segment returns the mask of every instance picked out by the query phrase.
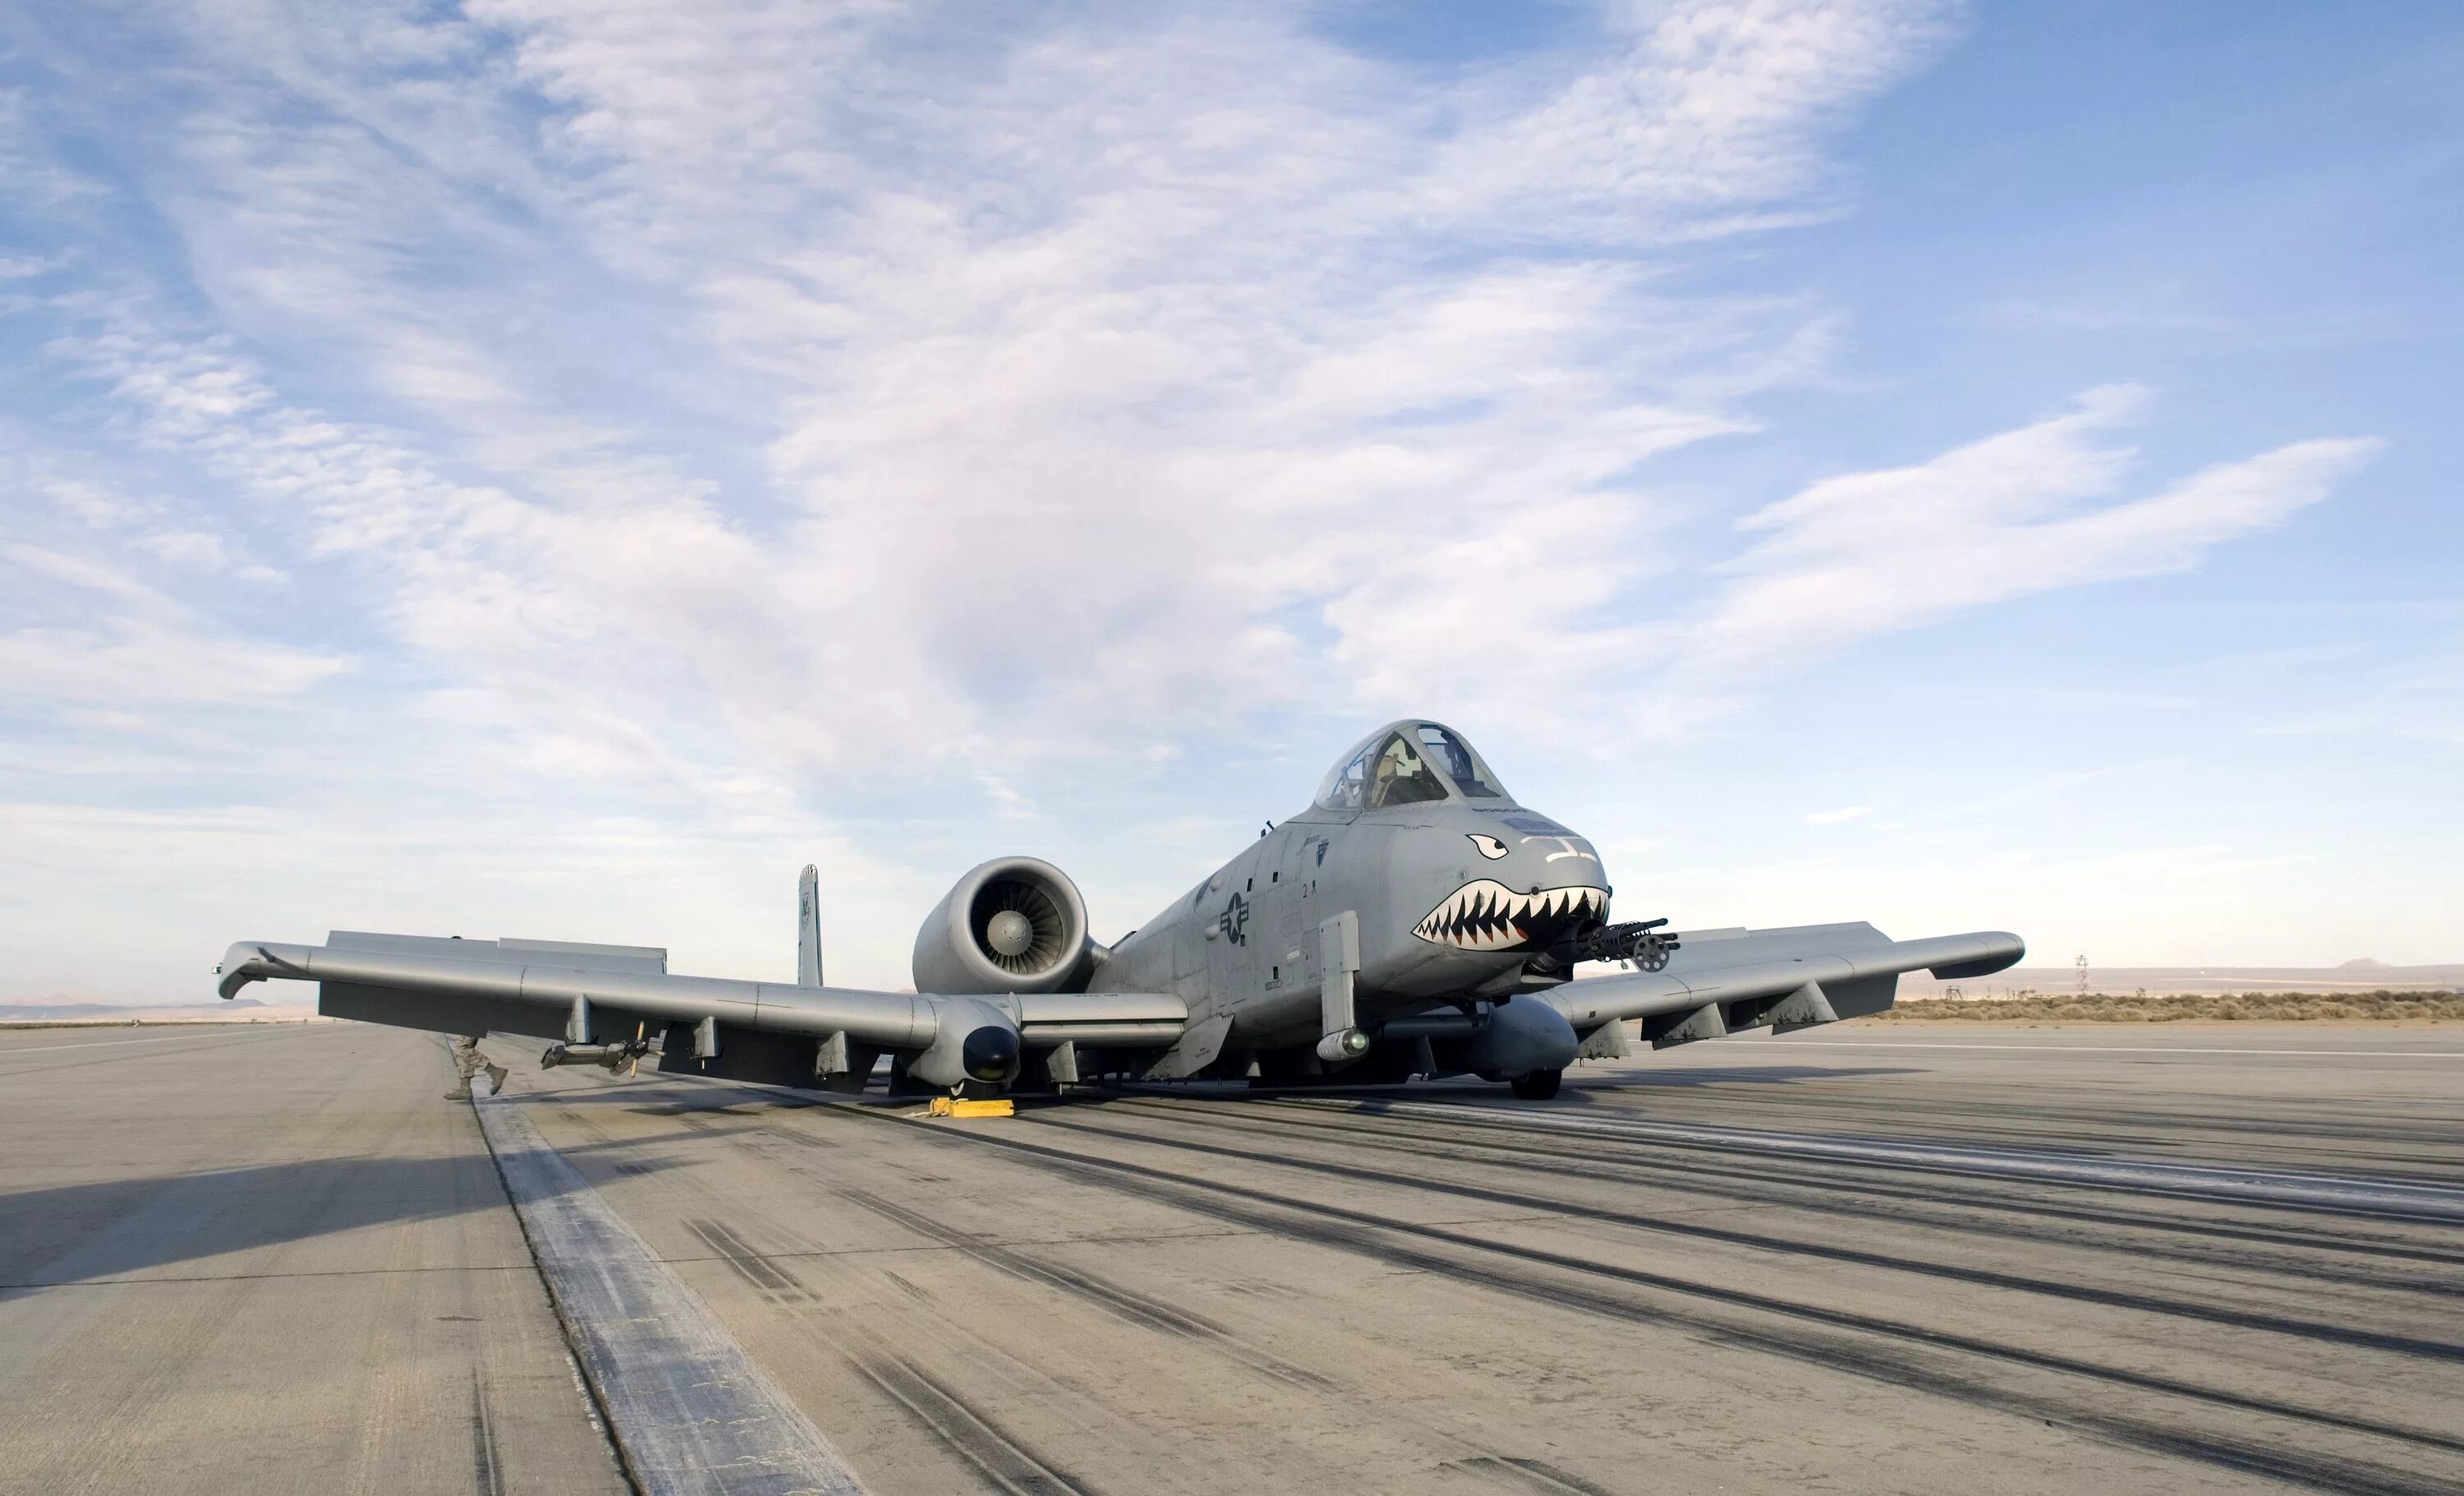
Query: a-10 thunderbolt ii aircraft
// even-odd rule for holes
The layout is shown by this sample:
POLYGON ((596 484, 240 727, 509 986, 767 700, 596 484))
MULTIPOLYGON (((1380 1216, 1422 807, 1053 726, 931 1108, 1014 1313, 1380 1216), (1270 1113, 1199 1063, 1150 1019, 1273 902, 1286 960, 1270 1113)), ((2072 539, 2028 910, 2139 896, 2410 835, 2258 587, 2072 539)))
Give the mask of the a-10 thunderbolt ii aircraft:
POLYGON ((468 1036, 503 1032, 556 1040, 543 1061, 629 1070, 654 1052, 661 1071, 831 1090, 863 1090, 886 1055, 892 1091, 990 1095, 1108 1081, 1251 1077, 1259 1085, 1362 1084, 1465 1074, 1510 1083, 1518 1097, 1551 1097, 1571 1062, 1628 1055, 1635 1034, 1657 1047, 1766 1027, 1786 1031, 1887 1009, 1899 974, 1925 967, 1941 978, 1977 977, 2011 966, 2025 953, 2018 936, 1988 932, 1895 942, 1864 923, 1667 933, 1663 921, 1610 922, 1611 888, 1595 847, 1570 828, 1518 804, 1461 734, 1435 722, 1410 719, 1376 730, 1338 761, 1308 808, 1269 829, 1169 908, 1110 946, 1092 940, 1081 893, 1056 867, 1026 856, 993 860, 967 872, 926 918, 913 945, 913 994, 835 988, 823 982, 813 869, 801 890, 799 981, 791 985, 671 975, 663 949, 517 939, 481 940, 335 932, 321 947, 240 941, 219 967, 224 999, 260 978, 316 980, 324 1015, 468 1036), (1583 960, 1618 962, 1614 974, 1570 980, 1583 960))

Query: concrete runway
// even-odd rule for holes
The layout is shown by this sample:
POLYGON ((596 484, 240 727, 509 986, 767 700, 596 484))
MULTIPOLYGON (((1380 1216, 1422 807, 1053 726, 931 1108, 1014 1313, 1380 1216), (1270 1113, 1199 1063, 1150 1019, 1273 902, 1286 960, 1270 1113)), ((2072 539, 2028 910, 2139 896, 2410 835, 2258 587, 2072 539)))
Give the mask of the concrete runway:
POLYGON ((469 1107, 439 1099, 451 1072, 438 1046, 422 1036, 343 1023, 273 1028, 33 1029, 0 1034, 0 1492, 618 1491, 624 1490, 469 1107))
MULTIPOLYGON (((849 1104, 710 1083, 518 1069, 508 1099, 875 1492, 1890 1490, 2464 1490, 2464 1031, 2291 1028, 1843 1029, 1703 1045, 1578 1074, 1557 1103, 1530 1107, 1484 1086, 1265 1099, 1221 1090, 1035 1106, 1010 1121, 913 1121, 913 1105, 849 1104)), ((37 1054, 64 1031, 0 1036, 0 1111, 11 1141, 0 1202, 0 1486, 31 1490, 560 1488, 614 1483, 470 1109, 436 1101, 450 1071, 424 1037, 343 1026, 37 1054)))

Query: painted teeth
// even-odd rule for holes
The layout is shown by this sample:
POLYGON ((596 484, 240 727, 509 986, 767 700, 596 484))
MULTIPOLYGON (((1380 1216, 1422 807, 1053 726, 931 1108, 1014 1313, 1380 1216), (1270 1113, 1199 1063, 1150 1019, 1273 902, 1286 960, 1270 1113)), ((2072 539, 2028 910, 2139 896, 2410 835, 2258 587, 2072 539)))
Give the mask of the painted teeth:
POLYGON ((1579 922, 1605 916, 1608 891, 1597 888, 1564 888, 1523 894, 1485 878, 1463 887, 1433 911, 1414 930, 1419 938, 1475 952, 1500 952, 1551 940, 1579 922))

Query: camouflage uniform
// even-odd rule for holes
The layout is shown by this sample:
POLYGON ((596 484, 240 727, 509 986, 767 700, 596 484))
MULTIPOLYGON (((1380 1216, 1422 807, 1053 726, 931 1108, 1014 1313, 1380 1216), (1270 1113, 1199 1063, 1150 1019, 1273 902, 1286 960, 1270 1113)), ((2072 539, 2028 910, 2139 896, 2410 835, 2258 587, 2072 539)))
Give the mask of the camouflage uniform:
POLYGON ((474 1077, 484 1070, 489 1077, 491 1096, 500 1092, 508 1072, 504 1067, 489 1062, 480 1048, 477 1037, 456 1036, 451 1043, 457 1074, 457 1086, 445 1095, 448 1100, 467 1100, 473 1098, 472 1084, 474 1077))

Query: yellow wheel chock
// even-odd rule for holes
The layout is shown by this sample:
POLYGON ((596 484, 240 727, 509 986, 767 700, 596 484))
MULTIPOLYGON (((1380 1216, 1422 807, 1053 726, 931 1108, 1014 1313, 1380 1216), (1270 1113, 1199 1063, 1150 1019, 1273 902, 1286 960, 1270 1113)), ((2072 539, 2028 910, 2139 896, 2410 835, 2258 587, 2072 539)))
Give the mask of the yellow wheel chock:
POLYGON ((935 1117, 968 1118, 977 1117, 1006 1117, 1015 1115, 1014 1102, 1007 1098, 985 1100, 956 1099, 945 1096, 936 1096, 930 1099, 926 1114, 935 1117))

